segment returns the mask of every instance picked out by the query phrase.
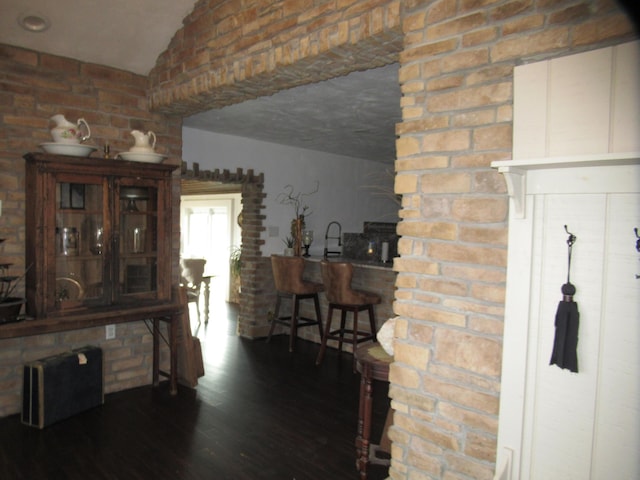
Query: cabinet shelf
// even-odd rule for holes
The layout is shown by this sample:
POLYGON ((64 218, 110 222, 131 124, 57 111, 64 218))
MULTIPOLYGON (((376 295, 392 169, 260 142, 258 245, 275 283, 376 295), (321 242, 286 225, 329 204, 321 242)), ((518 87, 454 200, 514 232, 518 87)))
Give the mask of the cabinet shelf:
MULTIPOLYGON (((546 171, 554 171, 557 179, 561 175, 568 176, 566 180, 571 181, 575 178, 580 178, 578 170, 596 172, 595 178, 599 177, 601 173, 607 175, 611 167, 631 167, 640 163, 640 152, 629 152, 538 158, 523 159, 492 162, 491 166, 504 175, 509 195, 511 198, 515 214, 514 218, 521 219, 525 218, 525 200, 528 193, 540 191, 540 175, 545 176, 546 171)), ((632 188, 635 177, 631 175, 623 178, 628 186, 624 188, 632 188)), ((561 192, 566 184, 565 179, 560 179, 556 183, 561 192)), ((546 184, 552 184, 548 180, 544 180, 546 184)))
POLYGON ((101 255, 86 254, 72 255, 68 255, 56 254, 56 259, 63 261, 71 262, 75 261, 79 262, 92 261, 101 261, 103 256, 101 255))
POLYGON ((70 315, 66 314, 62 316, 43 319, 36 319, 29 317, 18 322, 0 325, 0 339, 13 338, 60 332, 102 326, 112 324, 116 324, 161 317, 169 317, 181 314, 182 308, 179 304, 168 302, 159 303, 155 302, 144 303, 140 302, 135 306, 128 306, 124 308, 104 308, 88 310, 70 315))

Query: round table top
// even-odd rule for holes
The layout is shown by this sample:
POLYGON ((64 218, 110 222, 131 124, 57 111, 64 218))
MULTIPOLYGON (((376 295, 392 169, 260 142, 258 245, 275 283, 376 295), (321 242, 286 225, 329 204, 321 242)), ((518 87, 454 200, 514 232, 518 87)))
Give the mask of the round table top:
POLYGON ((365 374, 376 380, 388 381, 389 367, 394 358, 386 353, 380 344, 376 343, 368 343, 357 348, 355 353, 356 361, 356 368, 361 374, 365 374))

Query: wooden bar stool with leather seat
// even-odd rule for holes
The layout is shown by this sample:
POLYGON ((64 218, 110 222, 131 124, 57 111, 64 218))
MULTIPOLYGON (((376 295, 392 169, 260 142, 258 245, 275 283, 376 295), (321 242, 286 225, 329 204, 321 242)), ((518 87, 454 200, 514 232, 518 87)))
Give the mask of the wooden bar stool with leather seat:
POLYGON ((308 281, 303 279, 304 261, 303 257, 272 255, 271 260, 274 279, 277 295, 275 310, 267 341, 271 340, 276 324, 282 324, 290 327, 289 351, 294 352, 294 341, 297 336, 297 329, 303 327, 317 325, 321 338, 323 332, 318 293, 324 290, 323 284, 308 281), (300 300, 314 299, 315 319, 300 316, 300 300), (280 316, 280 309, 283 299, 291 299, 291 315, 280 316))
POLYGON ((353 264, 346 262, 331 262, 324 260, 321 264, 321 269, 328 305, 328 313, 321 345, 316 361, 317 366, 322 362, 327 345, 327 340, 337 340, 340 353, 345 340, 351 342, 355 353, 358 343, 369 340, 376 341, 376 329, 374 305, 381 303, 381 297, 375 293, 358 290, 354 290, 351 286, 353 274, 353 264), (368 310, 370 327, 370 332, 358 331, 358 312, 368 310), (341 311, 340 328, 331 330, 334 308, 341 311), (347 312, 353 312, 353 324, 351 329, 346 327, 347 312))

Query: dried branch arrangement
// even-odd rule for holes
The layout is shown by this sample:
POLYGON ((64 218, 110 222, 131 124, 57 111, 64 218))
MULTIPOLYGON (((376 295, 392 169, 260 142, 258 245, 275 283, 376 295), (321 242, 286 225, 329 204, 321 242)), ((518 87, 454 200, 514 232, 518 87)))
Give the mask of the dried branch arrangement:
POLYGON ((309 208, 304 199, 318 192, 319 188, 319 181, 316 181, 315 187, 312 191, 303 193, 304 192, 299 192, 295 193, 295 188, 291 185, 287 185, 284 187, 284 191, 279 194, 276 199, 281 205, 290 205, 294 208, 295 218, 307 216, 312 213, 309 208))

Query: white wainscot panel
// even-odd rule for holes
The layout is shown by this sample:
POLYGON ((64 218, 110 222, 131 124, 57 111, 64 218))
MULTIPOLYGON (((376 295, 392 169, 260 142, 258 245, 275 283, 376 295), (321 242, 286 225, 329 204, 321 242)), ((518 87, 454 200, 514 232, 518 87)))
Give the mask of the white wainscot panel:
POLYGON ((606 260, 603 273, 606 287, 603 292, 604 302, 602 329, 601 358, 597 396, 596 431, 592 471, 592 478, 599 479, 614 478, 631 480, 640 478, 640 300, 640 279, 635 278, 640 271, 640 253, 635 250, 636 237, 630 226, 640 229, 640 194, 609 196, 606 231, 606 260))
POLYGON ((583 460, 590 457, 595 413, 595 399, 597 378, 602 279, 601 273, 602 231, 606 200, 606 195, 537 195, 534 201, 534 243, 532 255, 532 303, 529 318, 529 335, 527 341, 527 394, 525 404, 525 428, 522 469, 518 478, 525 479, 582 479, 589 478, 589 463, 583 460), (579 305, 580 323, 578 350, 579 375, 549 364, 555 335, 555 312, 562 297, 561 286, 567 281, 568 255, 564 225, 578 237, 573 250, 570 281, 578 288, 574 298, 579 305))
POLYGON ((640 40, 629 43, 516 67, 514 73, 514 114, 513 159, 603 154, 636 151, 640 150, 640 88, 640 40))

